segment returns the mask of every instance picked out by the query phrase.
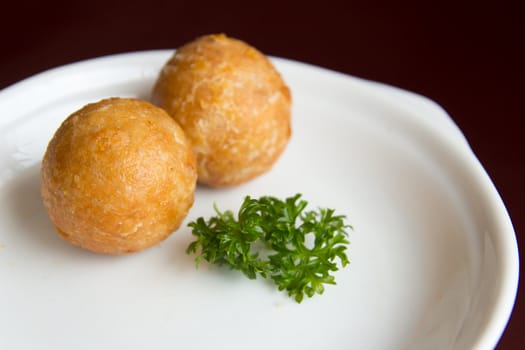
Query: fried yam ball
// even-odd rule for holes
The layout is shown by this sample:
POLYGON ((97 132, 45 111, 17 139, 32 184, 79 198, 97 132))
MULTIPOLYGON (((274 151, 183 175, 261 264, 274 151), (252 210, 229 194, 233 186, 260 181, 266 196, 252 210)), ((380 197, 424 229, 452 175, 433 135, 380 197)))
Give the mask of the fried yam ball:
POLYGON ((268 58, 256 49, 242 41, 220 34, 201 37, 179 48, 161 70, 152 92, 152 102, 163 108, 181 125, 190 141, 196 156, 199 182, 215 187, 221 187, 241 184, 269 170, 283 152, 291 134, 291 94, 283 79, 268 58))
POLYGON ((71 115, 64 121, 50 141, 43 159, 41 173, 42 178, 41 193, 52 222, 61 236, 69 242, 95 252, 113 254, 136 252, 156 244, 168 237, 182 222, 193 203, 197 175, 194 155, 183 131, 165 111, 149 103, 133 99, 111 98, 87 105, 71 115))

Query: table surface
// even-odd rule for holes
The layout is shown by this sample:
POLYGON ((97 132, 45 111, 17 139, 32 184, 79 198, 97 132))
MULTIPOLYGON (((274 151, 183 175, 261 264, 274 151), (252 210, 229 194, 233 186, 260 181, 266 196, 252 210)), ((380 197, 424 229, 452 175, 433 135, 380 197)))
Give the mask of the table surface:
MULTIPOLYGON (((429 5, 425 2, 382 1, 370 2, 340 1, 302 2, 288 1, 240 2, 217 1, 207 4, 202 2, 150 0, 146 2, 93 0, 79 5, 72 1, 41 1, 31 5, 24 2, 10 2, 2 5, 3 19, 0 23, 0 89, 41 71, 68 63, 109 54, 141 50, 175 48, 199 35, 220 32, 245 40, 266 54, 289 58, 325 67, 352 75, 393 85, 425 95, 443 106, 462 130, 502 196, 514 224, 519 244, 525 231, 525 171, 523 134, 525 62, 524 48, 525 26, 517 1, 485 5, 478 2, 440 1, 438 5, 429 5)), ((522 335, 525 331, 524 294, 520 292, 509 324, 497 349, 523 349, 522 335)))

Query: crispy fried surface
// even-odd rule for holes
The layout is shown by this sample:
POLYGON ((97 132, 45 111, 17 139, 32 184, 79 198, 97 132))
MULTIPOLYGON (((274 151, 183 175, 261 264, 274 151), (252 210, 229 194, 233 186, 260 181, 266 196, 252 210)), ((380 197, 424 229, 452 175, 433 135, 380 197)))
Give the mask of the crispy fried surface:
POLYGON ((261 53, 244 42, 221 35, 207 35, 179 48, 163 68, 153 89, 152 98, 153 102, 166 110, 183 128, 193 147, 196 156, 199 182, 216 187, 235 185, 245 182, 269 170, 285 148, 291 134, 290 115, 291 93, 270 61, 261 53))
POLYGON ((58 232, 69 242, 96 252, 118 254, 138 251, 160 242, 178 228, 193 203, 196 180, 196 167, 193 152, 181 128, 162 110, 146 102, 132 99, 118 99, 114 98, 87 105, 67 118, 59 128, 50 142, 43 159, 41 193, 50 217, 58 232))

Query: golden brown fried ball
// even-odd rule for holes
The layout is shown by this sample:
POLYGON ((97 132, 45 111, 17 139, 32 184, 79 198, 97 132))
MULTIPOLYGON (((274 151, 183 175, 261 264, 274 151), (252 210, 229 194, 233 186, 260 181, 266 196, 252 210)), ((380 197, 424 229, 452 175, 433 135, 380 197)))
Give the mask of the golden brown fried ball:
POLYGON ((50 217, 58 232, 69 242, 95 252, 117 254, 139 251, 163 240, 179 227, 193 203, 196 180, 196 163, 191 147, 182 130, 165 111, 141 100, 112 98, 88 105, 69 116, 58 129, 49 144, 43 159, 41 193, 50 217))
POLYGON ((273 65, 262 53, 244 42, 221 35, 208 35, 197 39, 179 48, 163 68, 153 89, 152 102, 165 109, 180 124, 192 144, 196 156, 199 182, 216 187, 237 185, 268 171, 284 150, 291 133, 290 109, 291 99, 290 91, 273 65))

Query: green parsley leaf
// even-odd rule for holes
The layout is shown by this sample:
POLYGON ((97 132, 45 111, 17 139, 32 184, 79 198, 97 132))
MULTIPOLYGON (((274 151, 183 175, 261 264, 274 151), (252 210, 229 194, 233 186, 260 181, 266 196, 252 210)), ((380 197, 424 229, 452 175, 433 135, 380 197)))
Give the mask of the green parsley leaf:
POLYGON ((236 219, 230 210, 222 212, 214 205, 216 215, 206 220, 201 217, 188 224, 197 240, 189 244, 186 253, 198 253, 195 261, 197 267, 203 259, 219 266, 226 265, 233 269, 241 271, 251 280, 259 276, 272 279, 280 290, 284 290, 299 303, 303 300, 304 296, 310 297, 324 293, 324 284, 335 284, 335 279, 332 273, 338 270, 338 261, 343 268, 349 263, 346 251, 348 243, 346 230, 352 228, 344 222, 346 215, 336 215, 333 209, 306 210, 307 202, 301 199, 301 193, 283 200, 269 196, 264 196, 257 199, 246 196, 239 210, 236 219))

